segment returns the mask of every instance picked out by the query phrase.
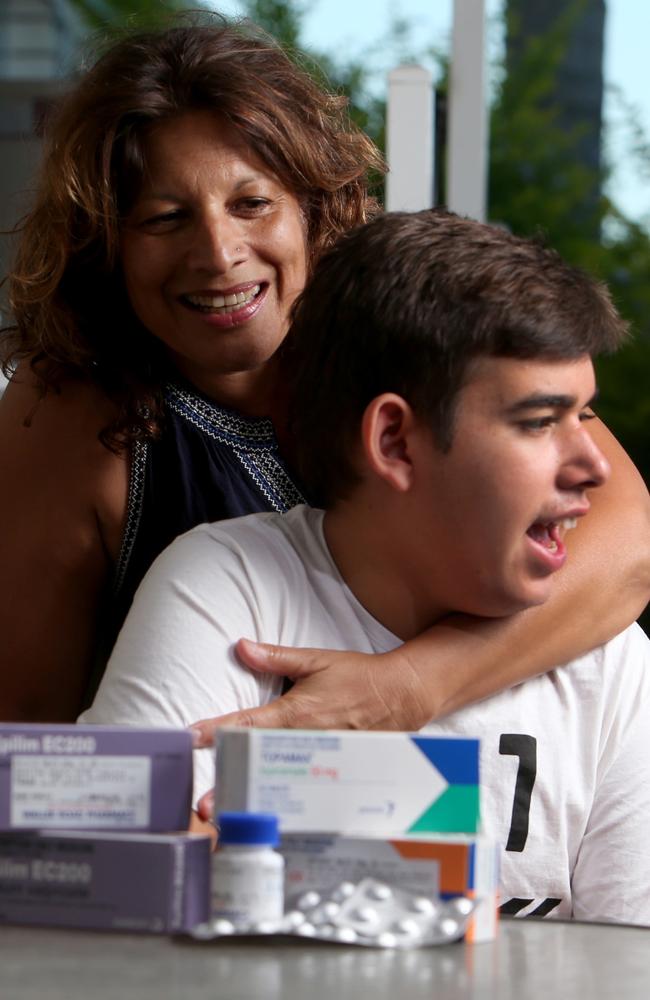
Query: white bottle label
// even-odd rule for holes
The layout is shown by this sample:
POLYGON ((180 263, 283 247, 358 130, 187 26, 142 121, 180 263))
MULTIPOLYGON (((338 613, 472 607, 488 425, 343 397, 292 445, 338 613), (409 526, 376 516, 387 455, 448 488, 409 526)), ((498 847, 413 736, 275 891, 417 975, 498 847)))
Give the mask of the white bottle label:
POLYGON ((270 849, 249 852, 230 851, 225 847, 216 852, 212 861, 211 907, 213 917, 222 917, 237 923, 251 923, 280 920, 283 915, 284 905, 284 858, 270 849))

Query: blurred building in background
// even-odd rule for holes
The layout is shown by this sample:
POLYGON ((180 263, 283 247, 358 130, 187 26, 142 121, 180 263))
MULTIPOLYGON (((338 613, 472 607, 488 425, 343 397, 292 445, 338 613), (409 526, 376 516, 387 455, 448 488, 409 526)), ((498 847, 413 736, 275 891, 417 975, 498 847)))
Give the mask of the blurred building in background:
POLYGON ((3 0, 0 4, 0 232, 0 274, 5 275, 11 238, 4 235, 19 219, 29 198, 32 179, 38 165, 40 150, 40 127, 49 106, 63 90, 65 77, 73 70, 78 43, 83 34, 82 24, 72 5, 65 0, 3 0))
MULTIPOLYGON (((594 216, 595 204, 600 196, 603 90, 603 62, 606 0, 586 0, 576 5, 568 5, 565 0, 507 0, 506 71, 511 74, 524 56, 532 40, 549 38, 554 31, 564 36, 559 44, 563 50, 548 101, 557 113, 557 121, 563 130, 576 136, 576 158, 593 172, 593 186, 585 200, 585 216, 594 216)), ((596 239, 600 234, 594 231, 593 235, 596 239)))
POLYGON ((80 20, 67 0, 5 0, 0 7, 0 75, 3 80, 42 80, 61 76, 67 72, 74 57, 74 45, 79 36, 80 20))

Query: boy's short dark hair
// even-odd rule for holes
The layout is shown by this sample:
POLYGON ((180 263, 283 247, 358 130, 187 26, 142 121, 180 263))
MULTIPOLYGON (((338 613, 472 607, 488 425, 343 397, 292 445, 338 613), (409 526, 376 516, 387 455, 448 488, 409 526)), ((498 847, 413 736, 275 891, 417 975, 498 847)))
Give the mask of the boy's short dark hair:
POLYGON ((343 236, 321 259, 308 286, 296 304, 285 355, 294 375, 293 432, 297 446, 299 471, 312 501, 327 505, 346 494, 357 479, 353 458, 362 414, 371 399, 388 390, 405 397, 419 417, 429 422, 439 447, 447 451, 452 443, 454 402, 464 382, 469 362, 480 355, 521 358, 568 359, 614 350, 626 334, 626 325, 614 308, 606 287, 580 270, 565 263, 556 252, 535 241, 519 238, 502 229, 437 209, 413 213, 387 213, 343 236))

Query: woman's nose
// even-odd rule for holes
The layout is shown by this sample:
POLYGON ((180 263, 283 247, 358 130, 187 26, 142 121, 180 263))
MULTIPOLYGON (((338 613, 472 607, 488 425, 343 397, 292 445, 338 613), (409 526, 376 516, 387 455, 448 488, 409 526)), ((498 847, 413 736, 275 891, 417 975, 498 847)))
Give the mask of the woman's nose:
POLYGON ((218 274, 224 274, 246 257, 246 246, 240 226, 237 221, 223 215, 218 217, 212 214, 198 220, 190 235, 190 244, 188 252, 188 261, 193 269, 218 274))

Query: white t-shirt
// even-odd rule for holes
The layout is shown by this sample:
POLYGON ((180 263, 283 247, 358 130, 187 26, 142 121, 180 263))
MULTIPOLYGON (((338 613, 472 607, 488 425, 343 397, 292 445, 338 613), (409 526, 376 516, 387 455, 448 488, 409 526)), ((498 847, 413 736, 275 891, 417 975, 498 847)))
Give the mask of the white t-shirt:
MULTIPOLYGON (((481 739, 482 820, 485 831, 505 846, 502 859, 502 896, 504 912, 650 924, 650 643, 638 626, 632 626, 606 645, 560 669, 535 678, 426 727, 426 731, 477 736, 481 739)), ((196 528, 176 540, 155 562, 139 589, 92 707, 79 720, 91 723, 186 726, 200 719, 266 703, 280 694, 281 680, 241 668, 232 652, 233 643, 242 636, 274 643, 379 652, 394 648, 400 642, 362 607, 340 576, 323 538, 322 512, 302 506, 283 514, 259 514, 196 528)), ((214 784, 213 753, 196 751, 195 797, 214 784)))

